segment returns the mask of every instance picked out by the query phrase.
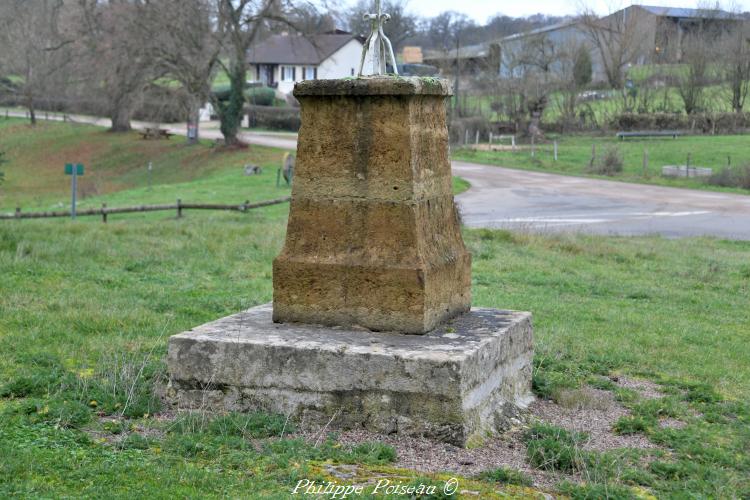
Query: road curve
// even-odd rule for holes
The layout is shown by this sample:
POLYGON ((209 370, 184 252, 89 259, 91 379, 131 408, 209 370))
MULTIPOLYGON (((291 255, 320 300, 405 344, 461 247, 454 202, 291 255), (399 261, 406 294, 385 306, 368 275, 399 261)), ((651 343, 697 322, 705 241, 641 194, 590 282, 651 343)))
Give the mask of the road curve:
MULTIPOLYGON (((457 197, 464 223, 470 227, 503 228, 552 232, 568 231, 601 234, 632 235, 659 234, 667 237, 712 236, 724 238, 750 240, 750 196, 585 178, 519 170, 454 161, 453 172, 471 183, 472 188, 457 197)), ((295 134, 242 132, 240 138, 247 143, 292 150, 296 149, 296 138, 295 134)), ((109 120, 73 115, 72 120, 109 127, 109 120)), ((217 129, 204 128, 201 132, 202 138, 217 139, 222 137, 217 129)), ((185 125, 161 125, 177 135, 186 135, 185 125)), ((134 128, 141 129, 152 124, 133 121, 134 128)), ((18 116, 24 113, 9 113, 18 116)))

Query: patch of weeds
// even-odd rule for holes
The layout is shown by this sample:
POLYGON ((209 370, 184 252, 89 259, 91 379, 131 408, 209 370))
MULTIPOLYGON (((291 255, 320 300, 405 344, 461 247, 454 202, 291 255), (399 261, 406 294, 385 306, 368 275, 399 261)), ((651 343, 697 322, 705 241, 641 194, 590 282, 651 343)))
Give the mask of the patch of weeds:
POLYGON ((690 402, 713 403, 719 402, 723 399, 713 388, 706 384, 692 384, 684 388, 686 389, 684 397, 685 400, 690 402))
POLYGON ((234 412, 216 416, 203 412, 189 412, 180 415, 169 425, 168 432, 176 434, 204 433, 221 437, 262 438, 280 436, 283 431, 292 431, 293 427, 283 415, 269 414, 261 412, 245 413, 238 413, 234 412))
POLYGON ((656 419, 635 415, 627 416, 620 417, 613 427, 613 430, 617 433, 623 435, 627 435, 639 433, 645 433, 650 429, 654 427, 657 423, 656 419))
POLYGON ((635 390, 628 388, 624 388, 618 387, 615 391, 615 400, 624 404, 634 403, 640 399, 639 393, 635 390))
POLYGON ((24 357, 20 361, 27 367, 25 371, 12 378, 0 387, 0 397, 6 398, 45 397, 57 393, 75 384, 75 375, 67 373, 57 358, 50 355, 38 354, 24 357))
POLYGON ((178 455, 183 457, 212 456, 217 452, 217 447, 213 444, 202 434, 182 434, 169 437, 165 442, 165 446, 174 452, 178 455))
POLYGON ((608 390, 614 392, 617 390, 618 386, 610 379, 606 377, 598 375, 593 375, 588 377, 586 381, 591 387, 603 390, 608 390))
POLYGON ((488 241, 499 242, 512 243, 516 241, 512 232, 507 230, 491 230, 482 228, 477 230, 477 233, 481 241, 488 241))
POLYGON ((524 435, 524 440, 527 445, 527 457, 530 463, 535 467, 546 470, 557 470, 565 472, 572 472, 580 469, 583 459, 579 444, 585 439, 585 435, 578 433, 573 433, 555 426, 539 423, 532 426, 524 435))
POLYGON ((523 472, 505 467, 502 467, 497 469, 485 471, 478 475, 478 479, 482 480, 495 482, 504 484, 508 484, 522 486, 532 486, 533 482, 532 478, 523 472))
POLYGON ((145 437, 140 434, 136 433, 130 433, 124 440, 119 443, 119 448, 124 449, 144 450, 149 449, 152 444, 153 444, 153 440, 145 437))
POLYGON ((580 389, 568 389, 560 391, 555 398, 559 405, 566 408, 579 409, 588 409, 607 410, 611 405, 611 394, 599 392, 588 387, 584 387, 580 389))
POLYGON ((557 486, 559 491, 574 500, 597 500, 601 499, 626 500, 640 498, 640 496, 635 494, 632 490, 626 487, 615 484, 588 483, 584 484, 574 484, 570 482, 564 482, 557 486))
POLYGON ((622 173, 624 165, 623 155, 619 148, 615 146, 610 146, 605 151, 603 156, 598 161, 593 158, 587 170, 588 173, 602 175, 613 176, 622 173))
POLYGON ((29 399, 22 402, 15 410, 18 414, 24 415, 29 423, 34 424, 44 423, 49 424, 53 424, 58 427, 67 428, 78 428, 87 423, 91 420, 91 413, 88 407, 77 401, 73 400, 49 399, 51 400, 35 399, 29 399))
POLYGON ((537 357, 535 360, 535 366, 532 375, 532 389, 538 396, 549 399, 553 399, 561 390, 570 389, 575 389, 579 387, 588 374, 578 364, 572 363, 566 360, 551 358, 537 357))
POLYGON ((391 446, 383 443, 375 442, 365 442, 354 446, 351 451, 353 459, 359 462, 373 465, 393 463, 397 459, 396 450, 391 446))
POLYGON ((114 435, 122 434, 125 430, 125 426, 123 422, 117 421, 107 421, 102 424, 102 429, 114 435))
POLYGON ((671 396, 661 398, 649 399, 636 404, 632 408, 633 415, 642 417, 646 419, 656 419, 669 417, 674 418, 679 418, 683 416, 687 413, 687 407, 675 397, 671 396))
POLYGON ((271 441, 264 443, 264 453, 273 457, 282 467, 286 467, 291 462, 298 462, 302 460, 327 461, 342 463, 354 463, 374 465, 381 465, 394 462, 396 458, 395 448, 381 443, 363 443, 349 447, 343 446, 330 438, 316 445, 301 439, 284 439, 271 441))
POLYGON ((107 415, 120 414, 129 418, 138 418, 158 412, 161 408, 161 401, 154 391, 154 384, 163 376, 164 370, 162 363, 149 361, 148 357, 139 354, 117 353, 103 359, 97 364, 97 368, 93 376, 80 379, 79 392, 81 400, 94 407, 100 412, 107 415))

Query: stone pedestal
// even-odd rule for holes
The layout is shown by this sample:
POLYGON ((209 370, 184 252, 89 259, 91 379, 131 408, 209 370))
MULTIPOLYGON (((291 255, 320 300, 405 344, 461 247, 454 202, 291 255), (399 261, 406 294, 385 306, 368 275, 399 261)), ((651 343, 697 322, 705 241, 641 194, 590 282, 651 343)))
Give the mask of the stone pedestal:
POLYGON ((273 264, 274 302, 173 336, 169 341, 170 393, 179 406, 279 412, 310 422, 431 437, 462 446, 508 426, 521 408, 531 399, 532 331, 530 314, 490 309, 470 309, 471 259, 463 243, 453 198, 445 112, 448 83, 438 79, 380 77, 297 83, 295 93, 302 106, 302 120, 285 247, 273 264))
POLYGON ((340 428, 363 427, 376 432, 424 436, 462 446, 508 427, 520 409, 531 400, 532 340, 531 315, 527 313, 484 309, 472 309, 422 336, 297 324, 272 323, 271 305, 267 304, 202 326, 170 338, 167 362, 171 376, 170 393, 180 407, 243 411, 259 409, 291 416, 297 421, 340 428))
POLYGON ((450 92, 446 81, 437 79, 375 77, 355 79, 306 81, 296 84, 294 94, 301 103, 302 117, 286 242, 273 267, 274 292, 273 321, 346 326, 424 334, 448 318, 470 310, 470 255, 463 245, 453 199, 445 105, 450 92))

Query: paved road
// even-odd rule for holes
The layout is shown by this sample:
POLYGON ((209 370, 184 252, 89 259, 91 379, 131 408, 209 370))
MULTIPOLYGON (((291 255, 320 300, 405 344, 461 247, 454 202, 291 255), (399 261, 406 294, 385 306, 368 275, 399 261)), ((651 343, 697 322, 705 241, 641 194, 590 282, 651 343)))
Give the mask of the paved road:
POLYGON ((471 227, 510 228, 543 231, 571 231, 601 234, 638 235, 657 233, 669 237, 708 235, 734 239, 750 239, 750 196, 738 195, 582 178, 477 165, 458 161, 453 163, 453 172, 471 182, 473 188, 458 197, 465 224, 471 227))
MULTIPOLYGON (((653 186, 525 171, 453 161, 453 172, 471 182, 472 188, 457 197, 465 224, 471 227, 504 228, 557 232, 566 231, 626 235, 660 234, 669 237, 678 237, 707 235, 725 238, 750 240, 750 196, 653 186)), ((243 132, 240 138, 249 143, 286 149, 296 149, 296 135, 286 133, 255 133, 243 132)), ((201 135, 205 138, 215 139, 222 137, 214 124, 203 125, 201 135)), ((73 120, 109 127, 108 120, 74 115, 73 120)), ((186 135, 185 127, 178 125, 164 126, 177 135, 186 135)), ((142 128, 151 124, 133 121, 134 128, 142 128)))

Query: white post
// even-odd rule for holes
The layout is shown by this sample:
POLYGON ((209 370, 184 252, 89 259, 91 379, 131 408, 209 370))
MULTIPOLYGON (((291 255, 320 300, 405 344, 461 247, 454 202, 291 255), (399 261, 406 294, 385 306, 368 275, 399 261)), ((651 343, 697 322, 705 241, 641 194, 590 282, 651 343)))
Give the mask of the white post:
POLYGON ((489 143, 490 149, 492 148, 493 138, 493 133, 491 132, 489 132, 489 143))
POLYGON ((558 159, 558 144, 556 140, 554 142, 554 161, 556 162, 558 159))
POLYGON ((516 149, 515 136, 516 135, 512 135, 511 138, 512 146, 512 150, 514 153, 516 149))
POLYGON ((475 136, 475 144, 477 145, 479 144, 480 132, 481 131, 477 130, 475 136))
POLYGON ((468 144, 469 136, 469 131, 467 128, 465 131, 464 144, 468 144))

